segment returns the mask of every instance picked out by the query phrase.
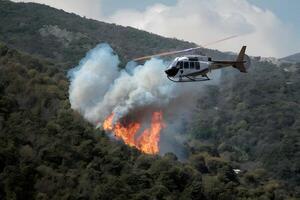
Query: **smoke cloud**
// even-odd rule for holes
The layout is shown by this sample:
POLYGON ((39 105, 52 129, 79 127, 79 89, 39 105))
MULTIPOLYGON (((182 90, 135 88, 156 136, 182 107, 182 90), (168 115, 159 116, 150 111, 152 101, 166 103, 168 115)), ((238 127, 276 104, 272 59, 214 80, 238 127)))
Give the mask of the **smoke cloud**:
MULTIPOLYGON (((101 125, 105 118, 113 112, 115 121, 128 116, 132 116, 140 118, 149 116, 151 112, 159 110, 163 111, 165 121, 168 127, 166 132, 177 132, 180 128, 179 120, 187 117, 190 113, 191 108, 195 107, 195 102, 197 98, 201 93, 204 83, 175 83, 168 80, 164 72, 168 62, 161 59, 152 59, 145 62, 142 66, 132 62, 128 63, 124 70, 118 68, 120 62, 117 56, 108 44, 100 44, 88 52, 85 58, 81 60, 78 66, 69 71, 69 77, 71 82, 69 90, 69 97, 72 109, 79 112, 90 122, 97 126, 101 125)), ((218 81, 218 74, 214 76, 215 82, 210 82, 211 85, 218 81)))

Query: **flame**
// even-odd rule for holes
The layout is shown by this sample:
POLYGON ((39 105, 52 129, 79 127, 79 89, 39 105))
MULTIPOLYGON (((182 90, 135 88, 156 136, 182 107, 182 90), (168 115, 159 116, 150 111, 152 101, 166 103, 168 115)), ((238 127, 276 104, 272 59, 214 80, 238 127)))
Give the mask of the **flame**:
POLYGON ((152 116, 151 128, 144 130, 144 132, 139 136, 137 140, 139 149, 143 152, 146 153, 154 154, 159 152, 159 147, 160 133, 161 129, 165 126, 162 122, 162 113, 160 112, 154 112, 152 116))
POLYGON ((114 114, 113 113, 107 117, 103 123, 103 125, 102 125, 104 130, 112 130, 113 128, 113 120, 114 114))
POLYGON ((138 123, 130 123, 126 128, 125 126, 120 124, 121 123, 117 123, 114 129, 115 137, 120 138, 128 145, 131 146, 136 146, 135 141, 135 135, 140 128, 140 124, 138 123))
POLYGON ((125 142, 124 143, 132 147, 135 147, 141 151, 148 154, 155 154, 159 153, 159 149, 160 133, 165 126, 163 122, 162 112, 152 112, 151 126, 146 129, 138 136, 137 135, 141 127, 141 122, 131 122, 126 124, 119 122, 113 123, 114 113, 108 116, 104 121, 102 126, 104 130, 113 132, 116 138, 121 139, 125 142))

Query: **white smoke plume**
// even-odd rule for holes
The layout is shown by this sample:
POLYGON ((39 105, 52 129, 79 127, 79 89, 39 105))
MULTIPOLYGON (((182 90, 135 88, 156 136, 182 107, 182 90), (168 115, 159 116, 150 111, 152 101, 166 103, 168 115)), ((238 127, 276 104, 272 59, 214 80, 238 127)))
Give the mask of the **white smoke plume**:
POLYGON ((168 63, 160 59, 152 59, 145 62, 142 66, 135 63, 128 63, 125 69, 118 69, 119 61, 118 56, 114 54, 112 48, 107 44, 101 44, 88 52, 85 58, 81 60, 78 66, 69 71, 70 82, 69 97, 72 109, 79 112, 90 122, 97 126, 102 123, 105 118, 113 112, 114 113, 115 121, 121 118, 137 113, 145 115, 149 112, 160 110, 164 112, 164 118, 167 124, 168 130, 172 130, 172 126, 177 132, 180 123, 178 121, 188 114, 195 105, 196 98, 201 94, 203 83, 175 83, 168 80, 164 72, 168 63))

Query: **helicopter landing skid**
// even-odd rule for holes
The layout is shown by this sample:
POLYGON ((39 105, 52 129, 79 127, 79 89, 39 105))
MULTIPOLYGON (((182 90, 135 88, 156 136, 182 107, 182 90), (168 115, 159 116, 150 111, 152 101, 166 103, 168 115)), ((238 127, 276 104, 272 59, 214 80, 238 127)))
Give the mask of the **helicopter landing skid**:
POLYGON ((199 78, 193 78, 189 76, 180 77, 176 79, 174 78, 170 78, 172 77, 167 76, 170 81, 175 82, 196 82, 205 81, 212 80, 207 77, 207 76, 199 78))

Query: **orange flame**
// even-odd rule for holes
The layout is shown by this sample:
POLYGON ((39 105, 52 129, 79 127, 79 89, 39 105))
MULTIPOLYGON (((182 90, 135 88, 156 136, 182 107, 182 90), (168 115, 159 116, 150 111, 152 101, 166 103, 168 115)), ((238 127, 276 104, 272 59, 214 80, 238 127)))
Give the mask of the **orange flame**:
POLYGON ((112 130, 113 128, 113 120, 114 114, 113 113, 107 117, 103 123, 103 125, 102 125, 104 130, 112 130))
POLYGON ((131 122, 127 124, 122 124, 121 122, 117 122, 113 125, 113 119, 114 115, 113 113, 107 117, 103 123, 103 129, 107 131, 112 131, 115 135, 115 137, 123 140, 125 144, 130 146, 135 147, 141 151, 148 154, 155 154, 159 153, 159 149, 160 133, 165 126, 163 122, 162 112, 154 112, 152 115, 151 126, 143 131, 138 137, 137 134, 141 127, 141 123, 137 122, 131 122))

